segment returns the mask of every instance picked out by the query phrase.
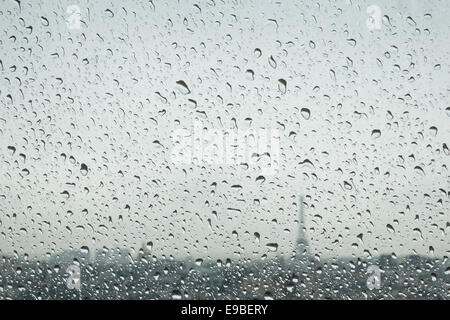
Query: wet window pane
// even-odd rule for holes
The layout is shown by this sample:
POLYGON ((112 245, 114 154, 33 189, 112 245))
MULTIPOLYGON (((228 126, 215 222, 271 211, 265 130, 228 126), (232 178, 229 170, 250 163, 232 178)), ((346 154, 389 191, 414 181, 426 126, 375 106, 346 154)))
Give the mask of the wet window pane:
POLYGON ((2 0, 0 8, 0 299, 445 299, 449 298, 450 190, 449 11, 449 1, 285 1, 263 0, 235 1, 128 1, 84 1, 2 0))

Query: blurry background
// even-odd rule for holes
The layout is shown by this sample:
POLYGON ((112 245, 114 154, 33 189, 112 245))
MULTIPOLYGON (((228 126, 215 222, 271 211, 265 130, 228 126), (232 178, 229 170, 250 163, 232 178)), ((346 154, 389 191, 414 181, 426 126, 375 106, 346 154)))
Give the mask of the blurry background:
POLYGON ((299 195, 304 197, 304 229, 312 254, 319 258, 417 254, 440 258, 448 255, 450 223, 449 176, 450 111, 449 90, 449 1, 268 1, 23 1, 1 0, 0 17, 0 249, 3 254, 46 258, 66 250, 83 250, 93 257, 100 248, 125 248, 135 257, 142 246, 156 257, 228 259, 289 257, 294 253, 299 232, 299 195), (171 159, 174 129, 193 130, 195 120, 210 129, 272 128, 280 131, 278 171, 264 176, 258 166, 213 164, 174 164, 171 159), (73 12, 66 12, 71 4, 80 8, 79 30, 73 12), (382 14, 370 18, 366 8, 375 4, 382 14))

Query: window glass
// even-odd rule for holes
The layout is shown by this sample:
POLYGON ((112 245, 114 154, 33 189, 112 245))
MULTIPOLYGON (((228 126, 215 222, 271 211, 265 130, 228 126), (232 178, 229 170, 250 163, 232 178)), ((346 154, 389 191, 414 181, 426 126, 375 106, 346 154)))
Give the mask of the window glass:
POLYGON ((449 297, 450 193, 449 8, 449 1, 350 1, 200 0, 172 1, 3 0, 0 9, 0 299, 445 299, 449 297))

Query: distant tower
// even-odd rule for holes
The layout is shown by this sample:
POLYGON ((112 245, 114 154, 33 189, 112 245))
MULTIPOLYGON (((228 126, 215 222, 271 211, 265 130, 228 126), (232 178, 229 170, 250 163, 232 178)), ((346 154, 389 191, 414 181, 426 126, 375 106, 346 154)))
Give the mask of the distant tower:
POLYGON ((306 230, 304 214, 304 197, 300 195, 299 198, 299 230, 297 242, 296 253, 296 257, 300 257, 309 253, 309 248, 308 241, 306 235, 306 230))

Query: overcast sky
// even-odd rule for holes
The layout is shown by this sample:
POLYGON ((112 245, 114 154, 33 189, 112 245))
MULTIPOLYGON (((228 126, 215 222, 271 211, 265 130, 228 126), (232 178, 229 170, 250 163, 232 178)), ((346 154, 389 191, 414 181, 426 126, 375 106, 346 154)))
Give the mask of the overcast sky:
POLYGON ((138 249, 143 243, 152 242, 155 256, 233 258, 291 255, 298 232, 298 195, 305 195, 306 229, 312 253, 324 257, 421 254, 440 256, 449 254, 450 177, 448 169, 450 137, 449 64, 449 2, 443 1, 217 1, 126 1, 21 1, 20 9, 15 1, 2 1, 0 12, 0 214, 0 246, 2 253, 18 252, 36 256, 84 246, 138 249), (246 166, 220 163, 175 164, 171 156, 174 146, 173 131, 183 129, 194 134, 195 124, 222 132, 264 128, 281 134, 270 154, 280 153, 276 172, 262 172, 268 160, 262 157, 246 166), (81 29, 69 29, 67 6, 76 4, 80 9, 81 29), (380 7, 380 29, 369 28, 367 9, 371 4, 380 7), (276 253, 267 244, 279 244, 276 253), (176 83, 182 80, 190 90, 176 83))

